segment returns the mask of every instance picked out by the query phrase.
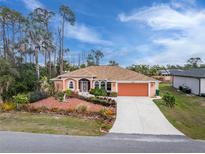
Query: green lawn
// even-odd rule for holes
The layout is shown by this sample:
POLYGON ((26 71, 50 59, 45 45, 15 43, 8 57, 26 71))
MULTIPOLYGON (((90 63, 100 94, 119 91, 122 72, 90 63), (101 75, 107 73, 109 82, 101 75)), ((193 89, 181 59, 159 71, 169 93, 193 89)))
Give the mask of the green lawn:
POLYGON ((169 108, 164 105, 163 100, 155 100, 156 103, 160 109, 171 123, 182 132, 189 137, 196 139, 205 139, 205 97, 193 96, 189 96, 181 92, 177 91, 168 84, 160 84, 160 92, 162 97, 165 92, 169 92, 171 93, 175 96, 176 100, 176 104, 174 108, 169 108))
POLYGON ((98 135, 102 135, 103 133, 99 131, 101 127, 111 127, 110 125, 102 123, 102 122, 94 120, 82 119, 66 116, 59 115, 43 114, 38 114, 22 112, 11 112, 9 113, 0 113, 0 130, 7 131, 19 131, 23 132, 44 133, 56 134, 77 135, 92 135, 90 136, 98 135))

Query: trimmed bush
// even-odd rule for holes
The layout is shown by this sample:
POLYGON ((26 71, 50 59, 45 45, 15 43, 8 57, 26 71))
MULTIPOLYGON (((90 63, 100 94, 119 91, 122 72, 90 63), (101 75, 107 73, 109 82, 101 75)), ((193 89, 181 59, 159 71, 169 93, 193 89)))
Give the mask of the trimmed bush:
POLYGON ((27 95, 25 94, 18 94, 15 96, 13 96, 13 99, 14 103, 19 104, 25 104, 29 103, 29 100, 27 95))
POLYGON ((170 107, 174 107, 175 103, 175 99, 174 95, 171 95, 168 91, 163 97, 162 99, 165 101, 166 106, 170 107))
POLYGON ((110 92, 109 96, 112 97, 117 97, 118 95, 118 93, 116 92, 110 92))
POLYGON ((105 89, 101 88, 94 88, 96 89, 91 89, 90 92, 90 94, 97 96, 107 96, 107 93, 105 89))
POLYGON ((93 102, 95 104, 99 104, 105 106, 109 106, 111 104, 107 104, 109 103, 105 100, 100 98, 94 97, 92 99, 91 97, 91 102, 93 102))
POLYGON ((39 91, 36 91, 28 93, 29 102, 31 103, 47 98, 49 95, 45 92, 39 91))

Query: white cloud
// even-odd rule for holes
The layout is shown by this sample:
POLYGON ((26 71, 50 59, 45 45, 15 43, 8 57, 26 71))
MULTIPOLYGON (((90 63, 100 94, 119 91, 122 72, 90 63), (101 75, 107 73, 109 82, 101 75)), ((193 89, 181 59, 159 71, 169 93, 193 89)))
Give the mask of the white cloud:
POLYGON ((100 34, 93 29, 88 27, 83 24, 81 24, 77 23, 75 26, 67 25, 65 29, 65 35, 67 38, 71 38, 76 39, 82 42, 93 44, 108 45, 109 45, 113 44, 109 41, 105 40, 101 38, 100 34))
POLYGON ((27 9, 32 10, 36 9, 37 8, 45 8, 45 7, 40 1, 36 0, 22 0, 22 1, 25 5, 27 9))
POLYGON ((173 8, 171 8, 171 6, 163 4, 155 6, 154 6, 147 8, 145 8, 141 10, 130 15, 126 15, 123 13, 119 15, 119 17, 120 21, 125 22, 133 21, 145 23, 146 24, 155 30, 162 30, 175 29, 179 29, 183 30, 185 28, 191 28, 194 26, 198 26, 201 22, 205 20, 205 15, 204 17, 205 12, 203 11, 188 10, 183 12, 178 11, 173 8))
POLYGON ((149 46, 158 46, 158 48, 151 48, 150 51, 155 49, 155 53, 143 58, 136 60, 141 63, 143 62, 146 63, 154 64, 158 63, 162 64, 166 64, 170 63, 175 64, 181 64, 185 62, 188 58, 196 56, 200 57, 205 58, 204 46, 205 38, 204 32, 205 30, 205 10, 198 9, 194 0, 188 0, 189 4, 182 0, 180 4, 179 1, 173 1, 168 4, 162 4, 154 5, 151 7, 144 8, 134 12, 128 15, 122 12, 119 16, 120 22, 132 22, 141 23, 147 25, 150 30, 152 30, 152 34, 154 34, 149 37, 153 40, 149 46))
MULTIPOLYGON (((68 23, 65 24, 65 37, 68 38, 74 39, 84 43, 94 44, 103 45, 112 45, 112 42, 102 39, 102 36, 98 32, 94 30, 95 29, 84 24, 76 22, 77 23, 73 26, 72 26, 68 23)), ((61 22, 61 17, 58 15, 56 15, 53 20, 53 24, 56 29, 58 28, 61 22)))

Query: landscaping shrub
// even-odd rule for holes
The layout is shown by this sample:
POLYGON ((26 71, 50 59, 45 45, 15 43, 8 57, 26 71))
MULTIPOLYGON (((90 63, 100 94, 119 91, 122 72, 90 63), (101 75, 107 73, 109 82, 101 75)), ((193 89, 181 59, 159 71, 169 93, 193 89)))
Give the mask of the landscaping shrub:
POLYGON ((49 111, 49 109, 45 106, 41 106, 43 107, 39 107, 38 110, 40 112, 45 113, 49 111))
POLYGON ((78 107, 77 105, 76 112, 80 113, 84 113, 87 112, 87 106, 85 105, 79 105, 78 107))
POLYGON ((175 103, 175 97, 168 92, 163 96, 162 100, 163 99, 164 100, 166 105, 169 107, 174 107, 175 103))
POLYGON ((108 105, 108 102, 105 100, 100 98, 94 97, 92 99, 91 97, 91 102, 95 103, 93 104, 98 104, 106 106, 108 105))
POLYGON ((64 94, 66 94, 66 97, 71 97, 72 93, 73 92, 69 89, 68 89, 64 91, 64 94))
POLYGON ((99 112, 102 117, 107 119, 112 118, 112 117, 114 114, 114 112, 110 109, 104 108, 99 111, 99 112))
POLYGON ((58 112, 60 110, 57 108, 51 108, 50 111, 53 112, 58 112))
POLYGON ((40 91, 36 91, 28 93, 29 102, 31 103, 47 98, 49 96, 46 92, 40 91))
POLYGON ((112 97, 117 97, 118 95, 118 93, 116 92, 110 92, 109 96, 112 97))
POLYGON ((19 104, 24 104, 29 103, 29 100, 27 95, 25 94, 18 94, 15 96, 13 96, 13 99, 14 103, 19 104))
POLYGON ((91 89, 90 92, 90 94, 97 96, 107 96, 107 93, 105 89, 101 88, 94 88, 96 89, 91 89))
POLYGON ((116 105, 116 101, 114 99, 106 97, 88 97, 78 96, 78 98, 89 102, 93 102, 91 103, 102 105, 107 107, 108 106, 115 106, 116 105))
POLYGON ((61 103, 63 101, 64 97, 64 92, 58 92, 55 97, 57 98, 55 99, 58 99, 61 103))
POLYGON ((9 111, 15 110, 16 108, 16 104, 11 102, 6 102, 1 104, 0 105, 0 110, 4 112, 9 111))

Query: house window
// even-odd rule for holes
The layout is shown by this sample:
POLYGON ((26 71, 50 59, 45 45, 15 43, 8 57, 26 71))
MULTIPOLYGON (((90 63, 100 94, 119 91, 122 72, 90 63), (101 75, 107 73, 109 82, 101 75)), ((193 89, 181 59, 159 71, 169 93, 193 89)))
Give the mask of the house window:
POLYGON ((73 81, 70 81, 69 84, 69 89, 74 89, 74 85, 73 81))
POLYGON ((107 91, 111 91, 111 82, 107 82, 107 91))
POLYGON ((101 87, 102 89, 106 89, 105 85, 105 81, 101 81, 101 87))
POLYGON ((95 88, 99 88, 99 81, 95 81, 95 88))

